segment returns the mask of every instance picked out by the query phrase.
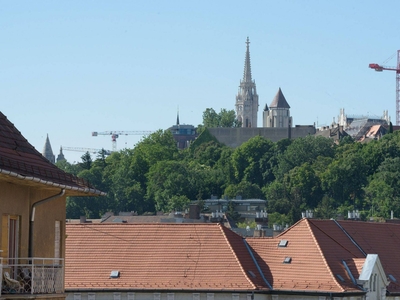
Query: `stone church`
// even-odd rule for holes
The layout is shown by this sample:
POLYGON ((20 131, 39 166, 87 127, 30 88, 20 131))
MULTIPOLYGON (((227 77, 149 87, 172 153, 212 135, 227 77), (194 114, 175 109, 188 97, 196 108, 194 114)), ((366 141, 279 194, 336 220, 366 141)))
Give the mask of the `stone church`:
MULTIPOLYGON (((256 86, 255 82, 252 78, 249 45, 249 39, 247 36, 246 45, 246 51, 243 78, 240 83, 235 105, 237 118, 245 128, 253 127, 257 127, 257 119, 259 103, 259 98, 256 90, 256 86)), ((290 107, 283 94, 280 88, 269 106, 266 104, 263 112, 263 120, 262 127, 273 128, 285 128, 292 127, 292 118, 290 115, 290 107)))
POLYGON ((234 148, 239 146, 250 139, 255 136, 261 136, 275 142, 287 138, 291 139, 313 135, 317 132, 314 125, 299 125, 293 126, 292 116, 290 114, 290 106, 284 96, 280 88, 270 104, 265 106, 262 114, 263 118, 261 128, 257 124, 257 119, 259 103, 259 97, 257 93, 255 81, 252 79, 249 46, 249 38, 246 39, 246 51, 243 78, 240 83, 235 105, 237 120, 241 122, 242 127, 232 128, 223 127, 213 128, 208 128, 208 131, 220 142, 226 145, 234 148))

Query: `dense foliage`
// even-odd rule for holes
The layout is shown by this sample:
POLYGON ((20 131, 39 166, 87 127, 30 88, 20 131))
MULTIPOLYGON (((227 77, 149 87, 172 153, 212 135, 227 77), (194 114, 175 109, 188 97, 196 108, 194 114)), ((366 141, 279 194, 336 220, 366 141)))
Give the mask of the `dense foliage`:
POLYGON ((274 143, 257 135, 234 150, 220 144, 212 137, 204 138, 192 148, 181 151, 177 149, 172 134, 168 131, 160 130, 146 137, 133 148, 114 153, 107 157, 101 153, 93 162, 88 154, 83 155, 81 164, 71 165, 66 162, 59 163, 59 167, 88 180, 97 188, 108 193, 106 197, 70 197, 67 202, 67 218, 77 218, 81 215, 92 218, 97 218, 107 211, 135 211, 141 214, 154 212, 185 209, 190 200, 208 199, 212 195, 234 197, 239 194, 244 198, 259 198, 267 200, 268 212, 276 219, 291 223, 300 219, 302 211, 309 209, 314 211, 316 217, 325 218, 335 217, 339 214, 346 216, 348 210, 359 209, 363 218, 388 218, 392 209, 396 217, 400 215, 400 136, 400 131, 385 135, 381 140, 363 144, 346 138, 338 144, 327 138, 309 136, 292 140, 284 140, 274 143))

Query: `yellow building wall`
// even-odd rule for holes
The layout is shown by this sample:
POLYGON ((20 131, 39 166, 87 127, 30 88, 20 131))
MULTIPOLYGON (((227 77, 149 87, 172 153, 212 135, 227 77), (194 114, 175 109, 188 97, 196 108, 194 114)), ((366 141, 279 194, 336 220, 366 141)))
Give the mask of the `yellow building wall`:
MULTIPOLYGON (((0 177, 0 213, 2 230, 0 230, 0 250, 4 251, 0 254, 3 257, 8 257, 7 248, 7 230, 5 227, 4 220, 8 215, 19 216, 19 257, 28 257, 29 253, 29 241, 30 213, 33 204, 41 200, 59 193, 62 189, 44 189, 32 186, 21 185, 10 182, 4 181, 0 177)), ((35 215, 33 226, 33 248, 32 257, 39 257, 54 258, 55 225, 55 221, 60 221, 60 258, 64 258, 65 248, 65 227, 66 205, 66 197, 64 196, 36 206, 35 215)))

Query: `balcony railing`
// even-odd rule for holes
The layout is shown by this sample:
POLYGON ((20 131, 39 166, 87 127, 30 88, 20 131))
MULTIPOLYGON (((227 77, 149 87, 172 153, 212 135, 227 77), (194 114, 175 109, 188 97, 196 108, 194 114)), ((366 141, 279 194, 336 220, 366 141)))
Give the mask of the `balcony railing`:
POLYGON ((47 294, 64 293, 64 259, 46 258, 0 258, 0 274, 2 274, 2 279, 0 282, 0 294, 47 294))

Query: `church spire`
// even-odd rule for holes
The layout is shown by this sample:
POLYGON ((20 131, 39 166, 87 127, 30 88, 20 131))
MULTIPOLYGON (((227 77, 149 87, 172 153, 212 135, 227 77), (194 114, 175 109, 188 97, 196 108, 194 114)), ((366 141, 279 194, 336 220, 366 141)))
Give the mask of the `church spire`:
POLYGON ((49 138, 48 133, 47 135, 44 147, 42 153, 43 156, 48 159, 51 163, 55 163, 55 155, 53 153, 49 138))
POLYGON ((244 70, 243 74, 243 78, 240 82, 239 89, 238 93, 236 97, 236 111, 237 121, 242 124, 242 127, 257 127, 258 100, 258 95, 257 95, 255 82, 252 80, 251 71, 250 57, 249 44, 249 37, 247 37, 246 42, 246 50, 244 70))
POLYGON ((249 46, 250 42, 249 41, 249 37, 247 37, 246 44, 246 52, 245 61, 243 78, 243 82, 250 83, 252 82, 251 70, 250 55, 249 46))

